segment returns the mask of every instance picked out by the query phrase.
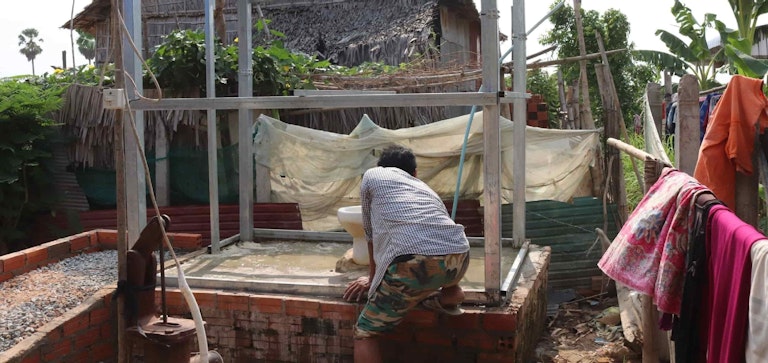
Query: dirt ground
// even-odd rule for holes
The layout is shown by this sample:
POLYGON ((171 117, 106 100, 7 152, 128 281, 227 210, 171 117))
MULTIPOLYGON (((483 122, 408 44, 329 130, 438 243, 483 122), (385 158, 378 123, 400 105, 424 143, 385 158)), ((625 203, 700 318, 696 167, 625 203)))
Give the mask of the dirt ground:
POLYGON ((628 362, 637 363, 641 362, 640 347, 630 348, 625 343, 619 315, 618 302, 615 297, 607 297, 603 295, 584 298, 578 296, 571 301, 561 303, 555 307, 551 303, 545 329, 540 339, 535 354, 536 362, 545 363, 582 363, 595 362, 599 363, 628 362))

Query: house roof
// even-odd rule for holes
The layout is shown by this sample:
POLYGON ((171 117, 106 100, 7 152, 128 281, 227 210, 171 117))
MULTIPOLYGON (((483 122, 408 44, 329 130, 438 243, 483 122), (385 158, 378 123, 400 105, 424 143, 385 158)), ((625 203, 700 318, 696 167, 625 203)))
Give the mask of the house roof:
MULTIPOLYGON (((264 0, 260 6, 264 17, 270 20, 269 28, 286 34, 284 42, 287 48, 309 54, 321 53, 340 64, 357 63, 370 60, 396 64, 411 55, 397 54, 402 52, 421 53, 426 51, 427 39, 439 30, 440 8, 448 8, 455 18, 476 23, 479 31, 479 14, 472 0, 264 0)), ((204 21, 204 5, 202 0, 144 0, 142 18, 153 25, 145 28, 148 46, 152 47, 162 42, 162 38, 174 29, 202 28, 204 21)), ((110 0, 95 0, 74 18, 74 27, 96 35, 96 26, 107 20, 110 14, 110 0)), ((224 15, 227 25, 227 37, 230 42, 237 36, 237 0, 226 0, 224 15)), ((254 43, 263 43, 262 35, 254 34, 254 43)), ((259 16, 254 5, 253 20, 257 20, 259 16)), ((62 27, 69 28, 71 23, 67 21, 62 27)))

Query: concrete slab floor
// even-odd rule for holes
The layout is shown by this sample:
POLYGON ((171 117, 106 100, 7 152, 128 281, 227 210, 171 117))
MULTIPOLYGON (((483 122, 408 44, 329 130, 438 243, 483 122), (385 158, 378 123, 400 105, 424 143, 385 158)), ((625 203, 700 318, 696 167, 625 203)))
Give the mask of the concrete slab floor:
MULTIPOLYGON (((295 286, 312 286, 311 293, 329 296, 339 293, 351 281, 367 273, 367 265, 359 270, 343 273, 335 272, 336 263, 350 247, 352 243, 274 240, 258 242, 238 242, 223 249, 220 254, 204 254, 183 262, 181 266, 190 286, 203 288, 242 289, 258 291, 267 283, 274 292, 281 292, 279 286, 282 285, 291 292, 296 292, 295 286)), ((484 249, 480 247, 472 247, 470 253, 471 259, 468 270, 461 283, 462 288, 469 290, 484 290, 484 249)), ((504 247, 502 251, 501 270, 504 275, 508 272, 518 253, 517 249, 504 247)), ((176 268, 165 271, 169 286, 176 286, 176 268)))

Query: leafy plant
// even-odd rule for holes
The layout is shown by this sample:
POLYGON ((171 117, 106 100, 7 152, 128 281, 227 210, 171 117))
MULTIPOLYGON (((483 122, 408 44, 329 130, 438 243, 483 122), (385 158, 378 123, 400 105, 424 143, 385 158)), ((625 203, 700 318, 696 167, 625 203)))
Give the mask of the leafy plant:
MULTIPOLYGON (((634 101, 641 97, 648 82, 655 81, 658 77, 652 66, 635 62, 632 56, 632 52, 628 50, 607 56, 625 121, 629 122, 632 115, 641 112, 641 105, 634 101)), ((586 53, 599 53, 599 47, 595 35, 596 30, 603 38, 605 50, 631 49, 635 46, 628 39, 630 29, 627 17, 619 11, 614 9, 609 9, 602 14, 593 10, 582 10, 583 25, 585 38, 586 53)), ((580 55, 575 25, 575 18, 574 9, 567 4, 554 12, 550 18, 554 28, 540 39, 541 45, 557 45, 558 57, 563 58, 580 55)), ((600 94, 594 67, 590 65, 586 68, 590 87, 589 94, 593 111, 597 115, 602 114, 600 94)), ((561 65, 564 81, 569 85, 579 78, 579 66, 577 62, 561 65)))
MULTIPOLYGON (((163 43, 157 47, 153 55, 147 62, 154 72, 161 87, 171 89, 177 92, 185 92, 196 90, 204 95, 206 88, 205 82, 206 72, 205 35, 202 31, 186 30, 175 30, 168 35, 163 43)), ((215 43, 214 56, 216 60, 215 79, 218 94, 228 93, 228 85, 230 81, 236 79, 237 71, 237 52, 235 46, 224 47, 218 39, 215 43)))
POLYGON ((22 226, 24 222, 40 211, 48 208, 54 200, 50 192, 52 188, 52 179, 48 174, 44 164, 51 156, 46 147, 46 140, 52 133, 53 122, 49 114, 59 108, 61 88, 47 84, 32 84, 24 82, 9 81, 0 83, 0 202, 0 247, 11 248, 24 237, 22 226))
POLYGON ((88 61, 89 66, 95 57, 95 40, 94 36, 77 28, 78 38, 76 42, 79 51, 88 61))

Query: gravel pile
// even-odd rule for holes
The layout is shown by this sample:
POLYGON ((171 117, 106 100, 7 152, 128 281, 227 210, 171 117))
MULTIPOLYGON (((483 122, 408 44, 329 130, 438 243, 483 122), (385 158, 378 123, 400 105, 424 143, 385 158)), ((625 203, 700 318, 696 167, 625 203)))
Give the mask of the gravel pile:
POLYGON ((54 264, 43 267, 13 278, 0 284, 0 352, 4 352, 35 332, 37 328, 77 306, 103 287, 110 284, 117 284, 117 251, 103 251, 69 258, 54 264))

